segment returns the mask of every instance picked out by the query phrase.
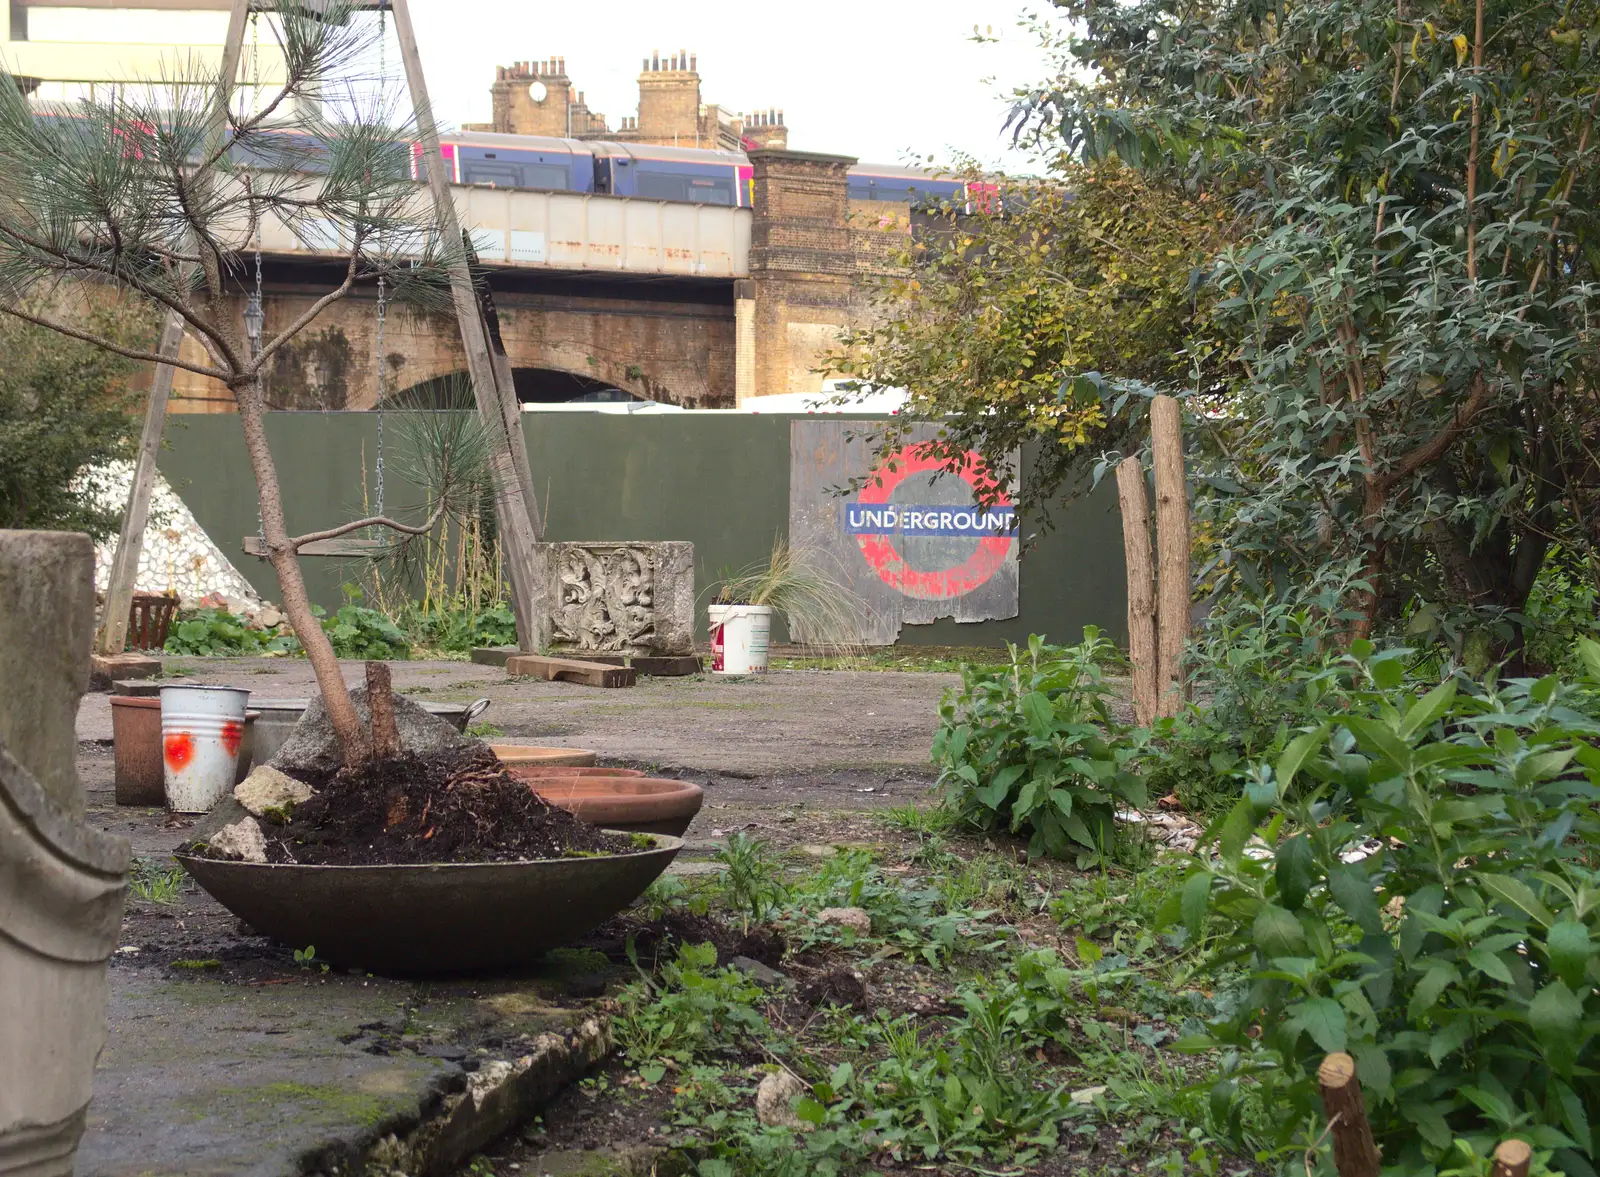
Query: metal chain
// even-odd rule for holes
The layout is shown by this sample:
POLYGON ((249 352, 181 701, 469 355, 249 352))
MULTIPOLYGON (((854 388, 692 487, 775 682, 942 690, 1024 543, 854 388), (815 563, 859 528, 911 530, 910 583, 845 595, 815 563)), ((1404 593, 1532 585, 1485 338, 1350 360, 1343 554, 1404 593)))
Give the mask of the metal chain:
MULTIPOLYGON (((253 308, 256 313, 263 314, 262 293, 263 289, 262 276, 262 262, 258 229, 254 253, 255 277, 255 285, 246 314, 253 308)), ((258 537, 261 542, 263 553, 265 553, 265 544, 264 527, 258 498, 257 520, 258 524, 258 537)), ((256 342, 251 342, 252 353, 256 351, 256 342)), ((252 360, 256 357, 253 353, 252 360)))
POLYGON ((384 515, 385 495, 384 413, 386 352, 385 347, 386 305, 386 282, 381 273, 378 280, 377 326, 377 383, 378 405, 376 456, 376 498, 377 514, 384 515))

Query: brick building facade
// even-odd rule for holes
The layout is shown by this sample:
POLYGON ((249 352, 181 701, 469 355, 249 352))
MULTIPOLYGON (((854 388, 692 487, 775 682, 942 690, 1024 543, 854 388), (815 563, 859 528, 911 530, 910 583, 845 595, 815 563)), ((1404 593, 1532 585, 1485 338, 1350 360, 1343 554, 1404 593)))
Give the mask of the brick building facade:
POLYGON ((589 110, 583 91, 575 90, 563 57, 498 66, 491 88, 492 123, 466 124, 464 130, 643 143, 735 151, 751 147, 780 148, 787 146, 787 130, 781 110, 770 108, 752 113, 737 112, 703 100, 696 54, 681 51, 663 58, 659 52, 644 60, 638 80, 639 94, 637 114, 620 117, 613 128, 603 114, 589 110))

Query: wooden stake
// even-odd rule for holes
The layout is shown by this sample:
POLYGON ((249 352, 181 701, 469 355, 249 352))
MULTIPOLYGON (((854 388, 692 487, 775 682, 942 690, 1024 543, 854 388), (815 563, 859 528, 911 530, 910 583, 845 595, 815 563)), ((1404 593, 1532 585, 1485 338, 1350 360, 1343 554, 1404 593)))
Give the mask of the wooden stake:
POLYGON ((432 112, 407 0, 391 0, 395 27, 416 118, 426 172, 441 235, 455 258, 450 267, 452 296, 479 413, 491 442, 491 468, 520 644, 524 650, 542 650, 548 641, 548 612, 535 561, 537 504, 531 497, 531 477, 521 476, 528 467, 520 410, 513 387, 503 386, 497 375, 487 331, 472 282, 469 266, 461 248, 461 229, 441 156, 438 131, 432 112))
POLYGON ((1169 396, 1156 396, 1152 402, 1151 413, 1155 484, 1158 563, 1157 574, 1157 634, 1158 640, 1157 715, 1177 715, 1185 696, 1181 660, 1190 625, 1190 551, 1187 486, 1184 468, 1181 411, 1177 401, 1169 396))
POLYGON ((1127 571, 1128 623, 1134 709, 1137 725, 1148 726, 1156 716, 1158 692, 1158 662, 1155 573, 1150 532, 1150 515, 1145 475, 1140 459, 1124 458, 1116 471, 1127 571))
MULTIPOLYGON (((161 363, 155 368, 127 503, 109 578, 105 608, 95 645, 100 654, 113 655, 123 652, 156 470, 156 456, 164 429, 174 372, 171 363, 161 363)), ((219 72, 223 83, 207 134, 208 145, 218 142, 227 125, 227 108, 238 69, 249 8, 249 0, 233 0, 219 72)), ((168 359, 177 358, 184 334, 183 320, 176 311, 168 311, 157 353, 168 359)))
POLYGON ((370 722, 371 753, 374 759, 394 757, 402 750, 395 713, 391 674, 387 664, 370 660, 365 666, 370 722))
POLYGON ((1333 1141, 1334 1159, 1339 1177, 1380 1177, 1381 1160, 1367 1118, 1354 1060, 1349 1054, 1341 1052, 1327 1055, 1319 1067, 1318 1075, 1324 1107, 1333 1141))
POLYGON ((1501 1142, 1495 1150, 1492 1177, 1528 1177, 1532 1154, 1531 1146, 1527 1142, 1512 1139, 1501 1142))

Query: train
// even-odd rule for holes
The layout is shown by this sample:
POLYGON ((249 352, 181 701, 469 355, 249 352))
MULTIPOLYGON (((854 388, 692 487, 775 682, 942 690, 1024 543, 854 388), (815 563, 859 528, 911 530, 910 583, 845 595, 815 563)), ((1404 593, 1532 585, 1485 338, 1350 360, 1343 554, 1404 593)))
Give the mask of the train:
MULTIPOLYGON (((441 152, 456 183, 493 187, 622 196, 681 203, 699 203, 731 207, 749 207, 753 202, 753 168, 743 152, 481 132, 463 132, 441 136, 441 152)), ((857 164, 847 174, 849 199, 914 205, 941 204, 957 199, 981 203, 994 186, 941 177, 921 169, 893 165, 857 164)), ((422 147, 413 144, 413 173, 421 179, 422 147)))

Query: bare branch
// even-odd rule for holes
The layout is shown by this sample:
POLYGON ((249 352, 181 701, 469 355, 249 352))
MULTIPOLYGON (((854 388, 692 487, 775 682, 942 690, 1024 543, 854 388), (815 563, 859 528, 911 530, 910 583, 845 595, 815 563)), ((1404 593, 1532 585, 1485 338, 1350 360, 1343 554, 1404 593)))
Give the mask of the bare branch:
POLYGON ((373 526, 382 526, 407 535, 426 535, 440 522, 446 510, 442 501, 425 522, 419 525, 406 524, 386 516, 372 516, 352 521, 327 529, 291 538, 288 542, 290 547, 297 550, 307 544, 339 537, 350 532, 373 526))
POLYGON ((261 350, 251 366, 250 371, 255 373, 260 371, 268 358, 313 321, 324 309, 347 296, 354 287, 363 235, 359 230, 355 235, 345 278, 339 287, 320 298, 261 350))
POLYGON ((96 335, 73 328, 62 323, 31 314, 18 308, 0 303, 0 312, 64 335, 81 340, 130 359, 161 364, 166 364, 225 382, 232 380, 232 374, 220 368, 199 365, 173 357, 169 358, 155 352, 126 346, 96 335))

